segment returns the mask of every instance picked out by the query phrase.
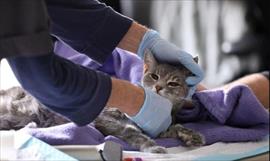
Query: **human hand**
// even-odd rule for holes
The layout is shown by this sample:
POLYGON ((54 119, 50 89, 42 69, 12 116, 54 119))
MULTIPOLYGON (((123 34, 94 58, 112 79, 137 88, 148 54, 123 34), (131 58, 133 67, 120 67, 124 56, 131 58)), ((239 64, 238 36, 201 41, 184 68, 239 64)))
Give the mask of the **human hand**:
POLYGON ((158 32, 157 32, 153 30, 148 30, 150 31, 147 31, 143 38, 143 39, 140 44, 138 51, 138 55, 142 58, 144 58, 144 54, 146 50, 150 50, 158 61, 171 64, 176 64, 174 65, 180 64, 184 65, 188 70, 190 70, 193 75, 189 77, 186 79, 186 83, 190 86, 189 94, 188 94, 187 98, 189 98, 194 94, 196 87, 197 84, 202 80, 204 75, 202 70, 199 65, 195 62, 192 56, 188 53, 179 49, 178 47, 171 43, 165 40, 159 36, 158 32))
POLYGON ((145 93, 145 99, 143 104, 139 112, 134 116, 127 116, 140 127, 145 132, 152 137, 156 137, 162 132, 166 130, 170 125, 172 121, 171 114, 172 107, 172 103, 167 99, 155 93, 149 89, 143 88, 145 93))

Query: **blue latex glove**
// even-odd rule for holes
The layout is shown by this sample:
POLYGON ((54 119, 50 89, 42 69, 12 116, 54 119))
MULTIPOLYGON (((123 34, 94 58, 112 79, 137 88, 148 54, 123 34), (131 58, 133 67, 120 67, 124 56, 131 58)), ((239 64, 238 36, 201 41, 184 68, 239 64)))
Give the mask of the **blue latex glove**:
POLYGON ((202 80, 204 75, 202 70, 198 64, 194 61, 192 56, 188 53, 179 49, 178 47, 171 43, 165 40, 159 36, 158 32, 157 32, 153 30, 148 30, 144 36, 140 44, 138 51, 138 57, 139 55, 142 59, 144 58, 144 54, 147 49, 150 50, 158 61, 171 64, 181 64, 183 65, 195 75, 191 76, 186 79, 186 83, 190 86, 189 94, 188 94, 187 98, 191 97, 194 93, 196 88, 196 85, 202 80))
POLYGON ((167 130, 167 129, 170 125, 172 121, 171 114, 172 107, 172 103, 167 99, 155 93, 149 89, 147 89, 143 88, 145 92, 145 99, 143 104, 140 110, 136 115, 132 117, 128 116, 131 120, 137 124, 140 128, 150 136, 152 137, 156 137, 162 132, 167 130))

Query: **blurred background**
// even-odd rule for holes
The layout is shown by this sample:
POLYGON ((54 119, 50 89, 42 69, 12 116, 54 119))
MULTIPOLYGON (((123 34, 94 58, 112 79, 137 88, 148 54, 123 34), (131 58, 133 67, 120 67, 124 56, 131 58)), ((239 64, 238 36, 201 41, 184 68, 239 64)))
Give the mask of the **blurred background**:
POLYGON ((238 78, 244 75, 265 70, 269 70, 270 40, 270 0, 100 0, 113 8, 117 11, 127 16, 132 18, 142 24, 159 31, 162 37, 172 42, 184 50, 190 53, 194 56, 198 55, 200 64, 205 72, 205 78, 203 82, 207 87, 215 87, 238 78))

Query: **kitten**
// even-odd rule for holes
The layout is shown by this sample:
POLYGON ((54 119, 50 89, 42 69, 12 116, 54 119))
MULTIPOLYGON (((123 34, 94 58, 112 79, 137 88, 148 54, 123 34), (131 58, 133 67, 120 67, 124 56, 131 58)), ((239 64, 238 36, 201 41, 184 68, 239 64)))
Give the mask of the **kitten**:
MULTIPOLYGON (((173 104, 172 117, 173 115, 173 122, 167 131, 163 132, 158 136, 161 138, 177 138, 183 141, 188 146, 199 146, 204 144, 204 138, 199 134, 178 124, 175 124, 175 119, 174 117, 177 112, 182 106, 185 100, 185 97, 188 92, 188 87, 185 82, 186 77, 191 74, 187 69, 182 66, 175 66, 158 63, 150 52, 148 50, 145 54, 144 64, 145 63, 144 73, 142 81, 143 86, 151 89, 162 96, 170 100, 173 104)), ((63 124, 69 122, 67 119, 47 109, 34 98, 20 87, 15 87, 5 91, 0 91, 0 130, 19 129, 27 125, 33 127, 48 127, 63 124)), ((159 153, 167 153, 166 148, 156 145, 155 141, 149 137, 134 123, 126 117, 124 113, 120 112, 118 109, 111 107, 105 107, 99 116, 95 119, 93 123, 96 128, 106 136, 111 135, 115 136, 125 141, 133 147, 139 149, 144 152, 159 153)))
MULTIPOLYGON (((145 87, 170 100, 171 101, 173 105, 172 111, 173 125, 175 122, 175 117, 178 111, 181 109, 185 102, 193 103, 190 101, 192 100, 187 100, 186 97, 188 93, 189 89, 189 88, 185 81, 187 77, 192 75, 192 73, 183 66, 184 65, 179 64, 176 66, 171 65, 162 63, 158 63, 158 62, 154 57, 152 53, 148 50, 145 54, 144 61, 144 73, 142 82, 144 87, 145 87)), ((198 57, 195 57, 194 60, 197 64, 198 62, 198 57)))

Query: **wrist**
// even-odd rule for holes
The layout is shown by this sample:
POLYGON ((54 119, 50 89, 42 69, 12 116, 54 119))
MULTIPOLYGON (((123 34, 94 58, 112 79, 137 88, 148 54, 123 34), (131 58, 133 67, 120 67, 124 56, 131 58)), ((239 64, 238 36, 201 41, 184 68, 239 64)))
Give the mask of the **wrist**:
POLYGON ((163 131, 164 131, 168 128, 172 121, 171 117, 172 103, 167 99, 163 98, 149 89, 144 89, 145 97, 145 98, 144 102, 139 112, 134 116, 127 116, 133 121, 149 135, 152 137, 155 137, 163 131))
POLYGON ((130 82, 122 80, 112 78, 112 88, 110 96, 106 106, 110 107, 114 107, 118 108, 121 112, 128 114, 129 116, 133 116, 137 114, 140 110, 144 102, 144 100, 145 94, 143 89, 130 83, 130 82))
POLYGON ((135 53, 137 53, 139 46, 145 34, 148 30, 148 28, 135 22, 133 22, 127 33, 125 35, 120 42, 117 47, 118 47, 125 50, 135 53))
POLYGON ((142 58, 144 58, 144 54, 146 49, 151 49, 151 48, 156 41, 159 37, 159 33, 157 31, 150 29, 144 34, 144 35, 140 44, 137 52, 139 57, 142 58))

